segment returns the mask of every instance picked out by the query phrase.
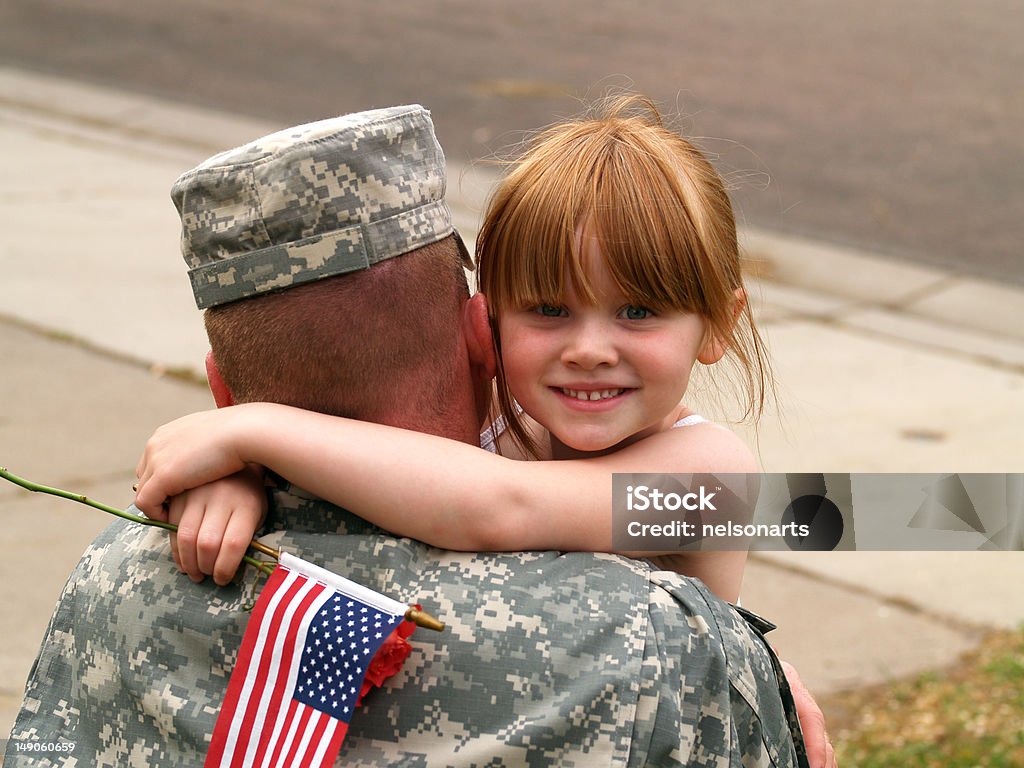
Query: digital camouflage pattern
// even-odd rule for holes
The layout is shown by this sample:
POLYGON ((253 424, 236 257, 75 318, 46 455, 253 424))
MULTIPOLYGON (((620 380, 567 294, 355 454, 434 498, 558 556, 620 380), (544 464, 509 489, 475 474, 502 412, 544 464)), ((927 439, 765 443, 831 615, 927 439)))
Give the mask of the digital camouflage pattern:
POLYGON ((454 231, 445 198, 446 165, 427 110, 415 105, 362 112, 287 129, 214 156, 177 179, 170 194, 182 220, 182 247, 198 308, 202 309, 318 279, 362 269, 447 237, 454 231))
MULTIPOLYGON (((403 601, 418 602, 449 625, 442 634, 419 629, 412 638, 413 651, 401 671, 368 697, 354 718, 337 764, 348 766, 713 766, 791 766, 799 764, 771 653, 755 628, 696 581, 618 556, 547 552, 503 554, 452 553, 388 534, 339 509, 296 491, 276 490, 262 539, 403 601)), ((164 532, 118 521, 96 540, 69 581, 50 626, 12 736, 19 740, 72 741, 77 745, 69 757, 8 753, 6 765, 133 766, 201 765, 238 651, 257 577, 250 567, 237 585, 218 589, 210 580, 197 585, 175 570, 164 532)))

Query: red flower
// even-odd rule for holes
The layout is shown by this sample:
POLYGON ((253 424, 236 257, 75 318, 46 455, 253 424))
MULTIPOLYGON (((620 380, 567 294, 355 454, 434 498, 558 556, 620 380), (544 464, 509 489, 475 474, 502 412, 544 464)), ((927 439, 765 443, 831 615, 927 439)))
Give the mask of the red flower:
POLYGON ((416 627, 412 621, 406 620, 400 623, 391 633, 374 656, 367 670, 356 705, 361 704, 364 696, 374 687, 380 687, 390 677, 400 670, 405 660, 411 652, 412 647, 406 638, 412 635, 416 627))

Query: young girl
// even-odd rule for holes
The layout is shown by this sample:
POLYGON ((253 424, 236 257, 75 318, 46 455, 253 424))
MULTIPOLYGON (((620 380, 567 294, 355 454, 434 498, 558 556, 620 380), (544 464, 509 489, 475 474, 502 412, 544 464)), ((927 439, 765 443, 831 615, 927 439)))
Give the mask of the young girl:
MULTIPOLYGON (((392 532, 452 550, 611 550, 611 473, 757 472, 751 452, 734 434, 695 415, 683 402, 694 364, 715 365, 728 351, 745 374, 749 415, 756 417, 764 398, 768 363, 745 300, 733 213, 721 179, 697 149, 663 125, 652 103, 629 97, 613 105, 605 117, 563 123, 540 134, 497 190, 478 237, 480 289, 488 303, 499 361, 495 392, 499 414, 484 437, 495 452, 428 435, 261 402, 188 416, 157 430, 139 465, 138 507, 158 517, 165 498, 258 464, 392 532)), ((217 574, 232 573, 262 516, 262 489, 233 478, 208 488, 232 519, 232 546, 219 547, 217 574)), ((726 600, 737 599, 745 555, 742 551, 674 554, 662 562, 701 579, 726 600)), ((227 523, 207 495, 188 504, 181 518, 210 538, 224 540, 227 523)), ((212 571, 191 552, 177 560, 194 579, 212 571)))

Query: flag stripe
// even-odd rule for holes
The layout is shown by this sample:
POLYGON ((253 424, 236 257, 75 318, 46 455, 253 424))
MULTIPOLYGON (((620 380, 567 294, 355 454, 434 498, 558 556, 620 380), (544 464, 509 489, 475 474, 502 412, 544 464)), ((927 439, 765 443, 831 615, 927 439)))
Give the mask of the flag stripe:
POLYGON ((329 721, 333 719, 330 715, 311 709, 312 713, 298 748, 297 759, 292 764, 296 766, 311 765, 312 761, 307 758, 315 748, 320 745, 319 740, 322 736, 329 721))
POLYGON ((232 733, 237 735, 237 741, 229 746, 229 750, 233 750, 232 768, 241 768, 253 765, 254 751, 262 740, 262 709, 266 703, 265 691, 270 691, 272 696, 276 689, 276 668, 279 662, 277 655, 277 644, 288 636, 296 607, 309 597, 307 585, 299 580, 286 591, 275 612, 275 618, 279 618, 279 623, 260 628, 264 640, 262 656, 255 668, 255 675, 250 674, 249 681, 252 685, 245 693, 245 706, 232 723, 232 733))
POLYGON ((280 604, 287 603, 288 592, 301 588, 301 582, 295 574, 288 572, 283 572, 284 577, 278 589, 273 595, 268 607, 269 620, 260 622, 257 626, 259 630, 254 634, 250 658, 246 667, 242 670, 236 670, 232 675, 232 682, 238 678, 240 682, 233 706, 234 711, 227 722, 228 726, 223 757, 218 765, 232 767, 237 765, 235 751, 251 698, 251 692, 256 680, 259 667, 264 661, 264 652, 268 632, 275 631, 282 618, 279 608, 280 604))
POLYGON ((286 697, 291 699, 301 656, 295 653, 296 646, 303 648, 310 620, 317 615, 323 603, 332 595, 320 585, 310 584, 296 594, 288 608, 292 615, 286 615, 280 631, 274 641, 272 656, 265 678, 265 688, 271 691, 271 696, 261 695, 255 700, 256 708, 250 727, 252 733, 260 734, 258 739, 250 739, 243 765, 261 765, 257 753, 265 753, 269 741, 275 734, 276 728, 265 728, 266 723, 275 723, 280 701, 286 697))
POLYGON ((278 768, 283 765, 285 757, 289 751, 294 738, 298 723, 298 710, 305 705, 293 699, 290 703, 286 717, 281 721, 282 728, 286 735, 284 740, 277 743, 274 748, 271 754, 271 760, 266 764, 278 768))
POLYGON ((294 630, 287 633, 287 641, 282 649, 281 660, 283 665, 278 680, 283 680, 283 684, 275 684, 271 705, 273 710, 268 709, 258 726, 261 737, 261 753, 257 755, 256 764, 261 764, 262 756, 266 753, 272 753, 281 733, 284 723, 278 716, 281 701, 289 699, 293 696, 302 656, 296 649, 304 648, 310 623, 323 605, 331 596, 331 592, 319 586, 310 596, 310 601, 302 606, 293 623, 294 630), (264 728, 264 722, 272 723, 273 727, 269 729, 264 728))
POLYGON ((324 718, 324 729, 315 737, 314 744, 317 745, 310 761, 310 766, 321 766, 328 751, 328 747, 333 743, 333 738, 335 731, 340 723, 337 719, 328 716, 324 718))
MULTIPOLYGON (((249 668, 259 660, 253 653, 259 634, 246 631, 228 687, 205 763, 206 768, 211 768, 222 765, 227 733, 221 726, 225 723, 232 723, 239 703, 242 688, 246 680, 249 668)), ((279 601, 279 592, 289 578, 290 572, 283 569, 275 569, 269 578, 250 617, 249 627, 262 627, 266 615, 279 601)))
MULTIPOLYGON (((297 574, 289 573, 281 589, 274 596, 272 603, 268 608, 271 613, 270 623, 261 623, 253 652, 256 663, 249 666, 239 697, 242 705, 232 718, 224 751, 224 762, 232 768, 242 768, 246 750, 238 751, 240 735, 247 737, 253 733, 259 734, 259 730, 251 727, 267 681, 266 675, 274 661, 271 653, 267 653, 267 647, 272 645, 280 633, 282 624, 287 625, 294 613, 296 605, 294 601, 297 595, 305 595, 312 587, 307 580, 299 578, 297 574)), ((243 746, 251 746, 251 740, 244 738, 243 746)))
MULTIPOLYGON (((332 718, 333 733, 326 735, 324 743, 327 744, 326 750, 319 763, 322 768, 330 768, 333 764, 347 733, 348 728, 348 724, 332 718)), ((317 761, 312 764, 317 766, 317 761)))
POLYGON ((299 711, 299 715, 296 724, 296 731, 299 738, 288 752, 284 765, 289 766, 294 766, 301 756, 302 752, 299 748, 306 733, 306 728, 310 719, 314 714, 318 714, 310 707, 306 705, 302 705, 299 711))

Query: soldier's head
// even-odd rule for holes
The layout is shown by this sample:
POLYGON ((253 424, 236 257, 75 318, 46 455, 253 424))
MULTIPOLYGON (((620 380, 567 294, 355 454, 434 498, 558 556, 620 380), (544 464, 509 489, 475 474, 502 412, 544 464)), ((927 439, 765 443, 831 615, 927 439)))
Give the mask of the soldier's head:
POLYGON ((465 275, 468 258, 444 202, 445 166, 427 110, 411 106, 358 113, 285 130, 215 156, 177 179, 171 193, 183 223, 182 245, 198 307, 204 309, 214 364, 208 368, 217 403, 267 401, 469 439, 475 435, 493 361, 484 304, 469 298, 465 275))

